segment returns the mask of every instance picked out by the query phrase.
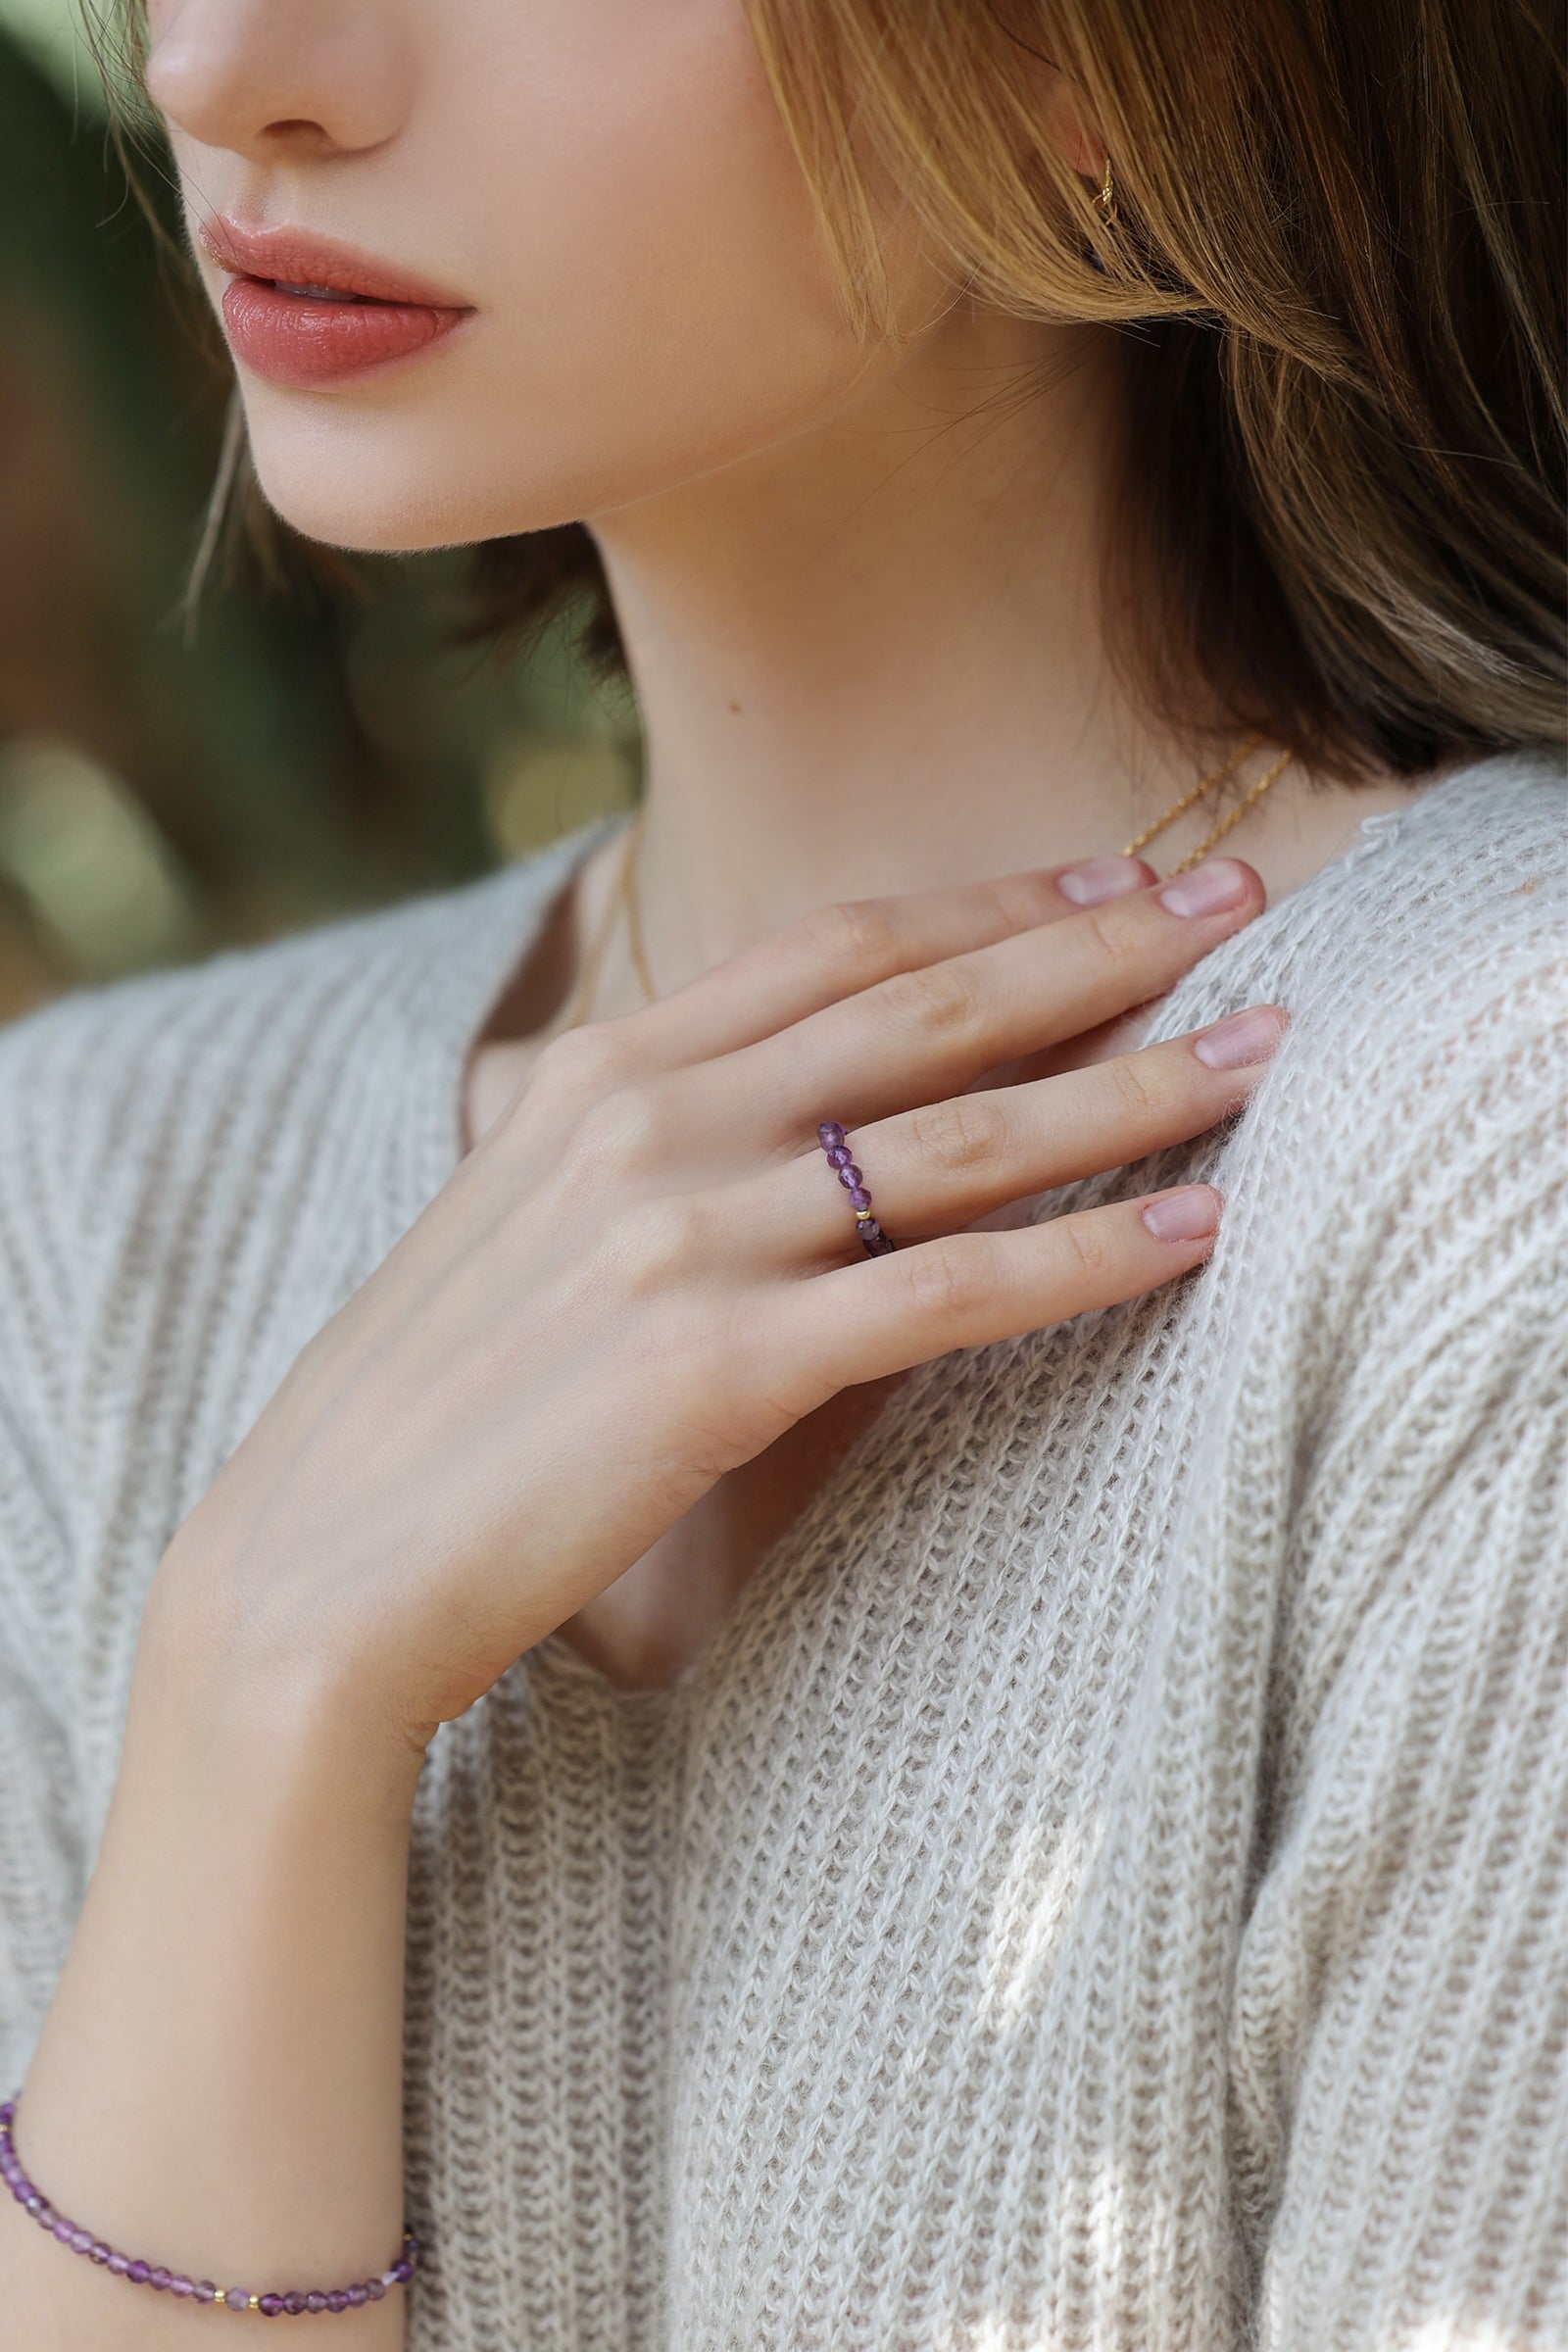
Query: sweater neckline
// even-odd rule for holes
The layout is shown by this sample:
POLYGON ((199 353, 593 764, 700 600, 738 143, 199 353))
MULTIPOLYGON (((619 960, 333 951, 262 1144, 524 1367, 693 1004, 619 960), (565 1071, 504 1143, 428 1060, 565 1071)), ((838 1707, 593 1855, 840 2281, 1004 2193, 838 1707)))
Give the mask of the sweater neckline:
MULTIPOLYGON (((411 1076, 416 1091, 416 1174, 408 1223, 447 1181, 463 1157, 464 1095, 468 1059, 496 1007, 535 945, 578 863, 622 818, 613 815, 580 826, 531 857, 502 869, 462 892, 470 918, 450 986, 439 991, 443 1010, 411 1076)), ((915 1367, 890 1395, 788 1526, 763 1550, 734 1600, 693 1659, 670 1682, 646 1690, 617 1685, 556 1634, 549 1635, 526 1655, 528 1673, 567 1683, 614 1711, 654 1713, 684 1703, 716 1673, 771 1594, 823 1539, 850 1489, 897 1457, 904 1428, 924 1406, 928 1390, 948 1359, 938 1358, 915 1367)), ((1164 1000, 1164 1020, 1179 1034, 1181 1007, 1200 976, 1211 983, 1243 942, 1254 948, 1371 859, 1386 856, 1414 820, 1475 780, 1479 770, 1510 762, 1505 754, 1447 773, 1403 808, 1374 812, 1361 820, 1345 847, 1185 976, 1164 1000)), ((451 951, 450 929, 442 930, 440 953, 451 951)))

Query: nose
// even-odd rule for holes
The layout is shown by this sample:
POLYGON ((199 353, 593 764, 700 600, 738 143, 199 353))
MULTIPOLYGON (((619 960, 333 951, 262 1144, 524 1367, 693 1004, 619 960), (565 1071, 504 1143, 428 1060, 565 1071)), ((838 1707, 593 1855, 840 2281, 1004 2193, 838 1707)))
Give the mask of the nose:
POLYGON ((405 117, 412 85, 408 57, 397 34, 398 10, 372 0, 175 0, 161 7, 151 8, 145 84, 152 103, 175 128, 205 146, 232 151, 256 162, 275 163, 287 156, 320 157, 374 149, 395 135, 405 117))

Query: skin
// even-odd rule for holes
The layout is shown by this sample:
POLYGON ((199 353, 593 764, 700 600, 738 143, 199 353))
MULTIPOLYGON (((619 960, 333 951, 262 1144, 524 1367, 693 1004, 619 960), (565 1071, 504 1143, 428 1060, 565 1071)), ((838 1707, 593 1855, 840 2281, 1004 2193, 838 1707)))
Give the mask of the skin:
MULTIPOLYGON (((663 1001, 644 1011, 624 962, 609 963, 594 1025, 558 1034, 579 942, 611 884, 609 850, 578 872, 472 1054, 465 1107, 473 1148, 416 1227, 310 1347, 172 1544, 153 1582, 108 1832, 18 2119, 22 2156, 61 2207, 171 2266, 262 2287, 361 2278, 391 2260, 401 2226, 402 1946, 410 1809, 426 1741, 532 1643, 559 1635, 622 1682, 665 1681, 694 1658, 755 1559, 907 1367, 1148 1290, 1202 1262, 1220 1204, 1196 1187, 1183 1239, 1158 1238, 1136 1202, 1026 1227, 1040 1191, 1202 1131, 1244 1100, 1287 1016, 1267 1012, 1243 1067, 1212 1068, 1189 1039, 1139 1050, 1139 1009, 1411 788, 1387 780, 1353 796, 1293 773, 1238 830, 1228 906, 1182 914, 1137 861, 1093 864, 1088 906, 1065 869, 1102 857, 1193 780, 1181 749, 1129 698, 1099 629, 1100 522, 1119 382, 1114 339, 985 313, 890 233, 902 337, 868 352, 842 324, 803 186, 735 0, 155 0, 149 89, 169 121, 193 228, 210 209, 310 226, 453 288, 474 316, 419 359, 359 383, 289 392, 240 372, 262 486, 298 528, 343 545, 410 549, 589 517, 612 578, 649 731, 644 919, 663 1001), (826 1112, 851 1124, 899 1251, 862 1261, 813 1138, 826 1112)), ((0 2253, 17 2339, 49 2352, 104 2341, 151 2352, 220 2325, 66 2259, 5 2201, 0 2253)), ((1070 91, 1043 68, 1042 125, 1096 179, 1102 150, 1070 91)), ((337 2343, 387 2352, 404 2340, 398 2295, 329 2323, 337 2343)))

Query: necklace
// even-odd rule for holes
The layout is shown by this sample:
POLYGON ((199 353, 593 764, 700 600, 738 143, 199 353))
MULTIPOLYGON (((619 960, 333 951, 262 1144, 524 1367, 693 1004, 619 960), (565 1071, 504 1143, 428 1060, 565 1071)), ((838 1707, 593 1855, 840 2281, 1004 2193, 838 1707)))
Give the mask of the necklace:
MULTIPOLYGON (((617 915, 624 919, 630 956, 646 1004, 654 1004, 659 998, 646 954, 636 874, 643 812, 640 808, 626 824, 616 882, 585 950, 564 1027, 573 1028, 588 1019, 617 915)), ((1123 847, 1122 856, 1135 856, 1181 815, 1229 779, 1265 739, 1260 733, 1248 740, 1123 847)), ((1200 861, 1268 791, 1289 764, 1294 754, 1288 749, 1279 754, 1243 797, 1169 872, 1180 873, 1200 861)))

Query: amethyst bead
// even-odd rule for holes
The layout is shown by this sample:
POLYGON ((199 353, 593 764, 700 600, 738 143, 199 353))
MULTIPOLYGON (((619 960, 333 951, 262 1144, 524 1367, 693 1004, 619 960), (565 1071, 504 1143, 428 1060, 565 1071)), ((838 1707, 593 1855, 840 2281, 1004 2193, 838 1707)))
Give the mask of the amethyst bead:
POLYGON ((826 1153, 827 1161, 836 1169, 847 1165, 853 1157, 852 1149, 845 1144, 829 1148, 826 1153))
POLYGON ((862 1172, 853 1159, 838 1168, 837 1173, 840 1184, 852 1190, 862 1183, 862 1172))
POLYGON ((391 2287, 408 2284, 418 2263, 421 2250, 413 2231, 404 2232, 402 2256, 382 2276, 363 2282, 319 2290, 271 2290, 256 2296, 242 2287, 220 2288, 212 2279, 196 2280, 186 2275, 121 2252, 62 2212, 36 2188, 24 2172, 11 2136, 16 2101, 0 2103, 0 2179, 25 2212, 65 2247, 135 2285, 146 2285, 181 2300, 247 2313, 254 2310, 269 2318, 309 2313, 340 2314, 382 2299, 391 2287))
POLYGON ((871 1204, 871 1196, 868 1190, 861 1185, 858 1185, 850 1190, 849 1197, 851 1204, 856 1210, 868 1209, 871 1204))
POLYGON ((826 1151, 843 1145, 845 1141, 845 1131, 842 1125, 835 1121, 827 1121, 820 1124, 817 1131, 819 1142, 826 1151))

